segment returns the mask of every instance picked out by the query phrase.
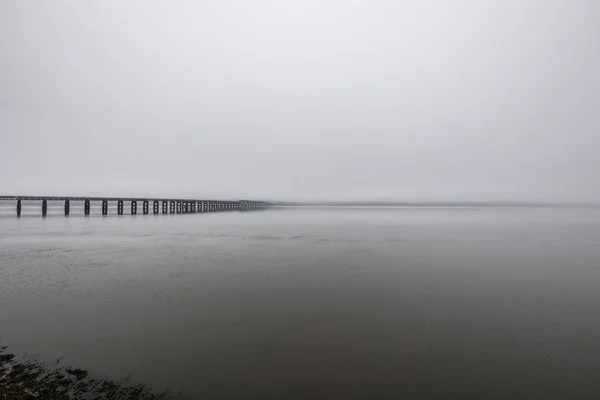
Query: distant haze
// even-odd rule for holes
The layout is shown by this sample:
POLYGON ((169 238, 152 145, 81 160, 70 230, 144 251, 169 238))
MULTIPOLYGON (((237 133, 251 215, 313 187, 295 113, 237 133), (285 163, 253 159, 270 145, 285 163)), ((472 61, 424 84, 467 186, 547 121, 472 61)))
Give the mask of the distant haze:
POLYGON ((275 199, 280 200, 447 200, 600 201, 600 2, 596 0, 394 1, 321 0, 271 1, 60 1, 7 0, 0 2, 0 194, 144 195, 275 199))

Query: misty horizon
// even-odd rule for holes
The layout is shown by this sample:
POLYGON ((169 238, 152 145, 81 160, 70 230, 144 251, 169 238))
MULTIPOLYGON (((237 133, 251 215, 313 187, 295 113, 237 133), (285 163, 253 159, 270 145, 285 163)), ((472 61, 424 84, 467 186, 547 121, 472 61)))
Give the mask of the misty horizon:
POLYGON ((0 4, 0 181, 3 194, 32 195, 137 196, 294 201, 453 201, 600 202, 600 186, 597 182, 600 117, 595 109, 600 102, 600 58, 595 41, 600 34, 600 3, 588 1, 493 1, 419 2, 314 0, 299 2, 176 2, 167 7, 160 1, 74 3, 63 1, 35 5, 27 0, 0 4))

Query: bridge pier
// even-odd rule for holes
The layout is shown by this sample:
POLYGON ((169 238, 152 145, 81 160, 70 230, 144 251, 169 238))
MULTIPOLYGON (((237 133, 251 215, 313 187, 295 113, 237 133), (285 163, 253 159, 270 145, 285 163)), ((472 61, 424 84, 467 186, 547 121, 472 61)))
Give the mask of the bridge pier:
POLYGON ((166 201, 162 201, 162 213, 164 214, 168 213, 168 202, 166 201))
POLYGON ((124 207, 123 200, 118 200, 117 211, 118 215, 123 215, 124 207))
POLYGON ((171 201, 169 205, 170 207, 170 214, 176 213, 175 212, 175 201, 171 201))
POLYGON ((108 202, 106 199, 102 201, 102 214, 103 216, 107 216, 108 214, 108 202))
POLYGON ((47 200, 43 200, 42 203, 42 216, 47 216, 47 200))
POLYGON ((153 201, 153 214, 158 214, 159 212, 159 202, 157 201, 153 201))
POLYGON ((176 204, 176 210, 177 214, 180 214, 182 211, 182 203, 181 201, 177 201, 176 204))
POLYGON ((87 216, 91 215, 90 214, 90 208, 91 210, 90 204, 90 200, 88 199, 86 199, 84 203, 84 214, 87 216))
POLYGON ((137 201, 133 200, 131 202, 131 215, 136 215, 137 213, 137 201))
POLYGON ((144 200, 143 203, 143 213, 144 215, 148 215, 149 211, 149 204, 147 200, 144 200))
POLYGON ((64 214, 65 216, 69 216, 70 212, 70 202, 67 198, 64 203, 64 214))

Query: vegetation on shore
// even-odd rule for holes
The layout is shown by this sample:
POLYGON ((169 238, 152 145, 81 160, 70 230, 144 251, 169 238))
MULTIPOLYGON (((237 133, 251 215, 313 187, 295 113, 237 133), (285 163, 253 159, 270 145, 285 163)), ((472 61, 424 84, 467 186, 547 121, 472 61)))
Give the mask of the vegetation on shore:
POLYGON ((173 398, 166 393, 156 394, 139 384, 130 384, 124 380, 117 382, 91 378, 86 370, 75 368, 52 368, 39 362, 18 360, 14 355, 6 352, 6 347, 0 347, 0 400, 26 400, 41 399, 64 400, 117 400, 169 400, 173 398))

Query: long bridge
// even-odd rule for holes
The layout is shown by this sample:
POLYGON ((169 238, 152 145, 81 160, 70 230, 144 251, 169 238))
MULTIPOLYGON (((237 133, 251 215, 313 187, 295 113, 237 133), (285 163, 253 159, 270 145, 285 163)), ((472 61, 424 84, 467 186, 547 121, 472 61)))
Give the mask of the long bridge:
POLYGON ((235 211, 246 211, 264 209, 268 207, 269 203, 261 201, 243 200, 232 201, 221 200, 185 199, 142 197, 85 197, 63 196, 14 196, 7 195, 0 196, 0 200, 16 201, 16 214, 18 218, 22 215, 23 201, 30 201, 41 202, 41 216, 48 216, 48 201, 64 201, 64 216, 70 215, 72 201, 84 201, 84 215, 89 216, 93 202, 101 204, 102 215, 107 217, 110 203, 116 203, 117 215, 124 215, 124 202, 130 203, 130 212, 132 216, 138 214, 137 205, 141 204, 141 213, 147 216, 150 212, 150 204, 152 204, 152 214, 178 214, 235 211))

